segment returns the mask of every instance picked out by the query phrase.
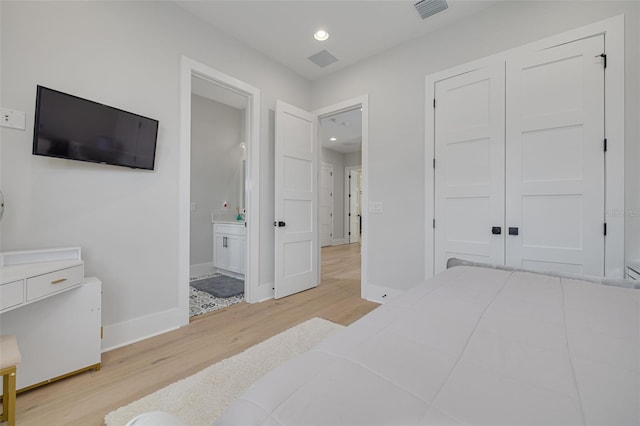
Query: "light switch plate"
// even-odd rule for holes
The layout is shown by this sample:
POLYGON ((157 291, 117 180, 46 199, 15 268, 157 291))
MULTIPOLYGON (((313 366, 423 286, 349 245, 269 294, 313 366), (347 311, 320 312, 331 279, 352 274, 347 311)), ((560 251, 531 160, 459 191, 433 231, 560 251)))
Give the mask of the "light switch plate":
POLYGON ((383 203, 379 201, 373 201, 369 203, 369 213, 374 214, 382 214, 383 212, 383 203))
POLYGON ((2 108, 1 113, 0 120, 0 124, 2 127, 15 128, 13 129, 25 130, 26 126, 26 115, 24 111, 20 111, 2 108))

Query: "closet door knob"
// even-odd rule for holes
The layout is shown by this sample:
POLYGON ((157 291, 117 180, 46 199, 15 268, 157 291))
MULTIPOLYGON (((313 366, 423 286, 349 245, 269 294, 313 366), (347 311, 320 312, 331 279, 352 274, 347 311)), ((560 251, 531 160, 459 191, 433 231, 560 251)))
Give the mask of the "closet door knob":
POLYGON ((508 231, 509 235, 519 235, 519 228, 517 227, 509 227, 508 231))
POLYGON ((500 235, 501 233, 501 227, 492 227, 492 231, 491 231, 493 235, 500 235))
POLYGON ((278 227, 282 227, 286 226, 286 223, 283 221, 274 221, 274 226, 278 227))

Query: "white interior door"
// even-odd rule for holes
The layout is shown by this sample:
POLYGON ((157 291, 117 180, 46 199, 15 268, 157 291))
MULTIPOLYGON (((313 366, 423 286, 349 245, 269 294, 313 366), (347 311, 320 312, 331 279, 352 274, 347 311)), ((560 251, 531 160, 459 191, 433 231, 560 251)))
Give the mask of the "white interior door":
POLYGON ((604 156, 604 69, 600 56, 604 51, 604 37, 600 35, 524 56, 507 62, 507 89, 506 208, 506 259, 507 265, 540 270, 604 275, 604 197, 605 193, 604 156))
POLYGON ((361 190, 362 170, 353 170, 349 172, 349 243, 356 243, 360 241, 361 231, 360 233, 361 213, 361 200, 362 192, 361 190))
POLYGON ((480 262, 498 264, 504 264, 504 63, 497 63, 439 81, 435 85, 435 214, 434 245, 434 270, 436 274, 445 269, 447 260, 453 257, 480 262))
POLYGON ((317 286, 319 279, 318 197, 318 166, 317 119, 316 115, 277 100, 275 123, 275 291, 274 298, 279 298, 317 286))
POLYGON ((320 231, 320 239, 322 247, 328 246, 332 244, 333 224, 333 166, 324 162, 321 166, 320 183, 319 219, 320 231))

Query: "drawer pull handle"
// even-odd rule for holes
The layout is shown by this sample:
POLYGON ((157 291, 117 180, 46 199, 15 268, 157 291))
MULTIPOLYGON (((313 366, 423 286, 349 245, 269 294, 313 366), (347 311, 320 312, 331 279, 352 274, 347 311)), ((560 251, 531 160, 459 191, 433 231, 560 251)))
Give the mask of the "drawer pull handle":
POLYGON ((67 278, 62 278, 60 279, 56 279, 58 280, 51 281, 51 284, 59 284, 64 282, 67 281, 67 278))

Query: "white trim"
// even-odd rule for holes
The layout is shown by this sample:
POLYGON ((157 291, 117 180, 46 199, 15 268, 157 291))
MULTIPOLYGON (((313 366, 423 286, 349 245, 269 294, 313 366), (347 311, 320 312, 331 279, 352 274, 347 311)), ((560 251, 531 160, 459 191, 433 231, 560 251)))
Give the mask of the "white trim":
MULTIPOLYGON (((433 124, 435 111, 433 107, 434 91, 435 84, 440 80, 468 72, 495 61, 506 61, 524 51, 539 51, 576 40, 601 34, 605 34, 605 50, 607 54, 607 67, 605 73, 605 129, 608 142, 608 148, 605 160, 606 176, 605 201, 607 228, 607 236, 605 240, 605 273, 607 277, 622 278, 624 274, 624 154, 625 146, 624 67, 624 15, 619 15, 614 17, 588 25, 502 52, 426 76, 425 83, 425 170, 431 169, 434 156, 434 143, 433 124)), ((425 242, 425 279, 433 276, 434 235, 431 223, 434 216, 434 172, 425 173, 425 242)))
POLYGON ((620 15, 602 23, 605 28, 605 50, 607 54, 607 67, 605 71, 605 134, 607 139, 606 170, 605 208, 607 225, 607 235, 605 239, 605 276, 624 278, 625 268, 625 184, 624 158, 625 154, 625 73, 624 16, 620 15))
MULTIPOLYGON (((346 166, 344 171, 345 175, 344 184, 345 187, 344 192, 344 206, 345 204, 344 213, 344 220, 346 225, 344 228, 344 239, 346 243, 350 243, 350 222, 349 218, 350 206, 350 201, 349 197, 350 189, 350 181, 346 178, 351 171, 362 170, 362 165, 356 166, 346 166)), ((361 208, 363 214, 364 212, 364 208, 361 208)))
POLYGON ((180 312, 180 325, 187 325, 189 318, 189 283, 190 183, 191 116, 191 77, 196 76, 246 97, 247 101, 246 116, 246 145, 247 149, 246 202, 247 222, 245 254, 245 300, 249 303, 257 302, 259 287, 259 239, 260 235, 259 206, 260 186, 259 188, 260 130, 260 90, 246 83, 187 57, 183 56, 181 60, 180 111, 180 141, 178 215, 178 305, 180 312))
MULTIPOLYGON (((320 118, 327 115, 333 114, 360 106, 362 110, 362 162, 361 166, 362 170, 362 206, 368 206, 368 186, 369 138, 369 102, 368 93, 360 96, 318 109, 314 113, 320 118)), ((362 213, 363 232, 361 236, 361 297, 367 300, 368 288, 367 259, 368 257, 368 210, 363 208, 362 213)))

